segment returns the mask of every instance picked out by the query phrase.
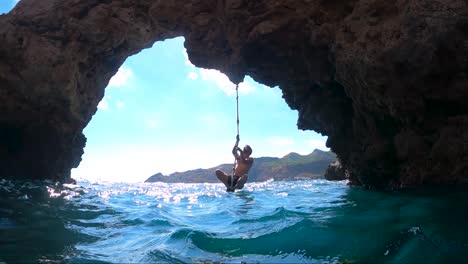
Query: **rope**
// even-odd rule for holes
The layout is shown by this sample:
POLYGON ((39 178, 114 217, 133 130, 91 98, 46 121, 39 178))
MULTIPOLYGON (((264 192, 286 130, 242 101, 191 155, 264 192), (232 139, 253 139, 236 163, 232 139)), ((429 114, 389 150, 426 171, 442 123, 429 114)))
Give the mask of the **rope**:
POLYGON ((239 101, 238 86, 240 85, 236 84, 236 101, 237 117, 237 137, 239 137, 239 101))
MULTIPOLYGON (((237 132, 236 141, 238 137, 239 138, 240 133, 239 132, 239 97, 238 90, 239 84, 236 84, 236 104, 237 122, 237 132)), ((234 174, 237 161, 236 157, 234 160, 233 170, 232 168, 232 174, 230 175, 231 179, 231 183, 230 185, 231 189, 233 187, 234 179, 234 174)))

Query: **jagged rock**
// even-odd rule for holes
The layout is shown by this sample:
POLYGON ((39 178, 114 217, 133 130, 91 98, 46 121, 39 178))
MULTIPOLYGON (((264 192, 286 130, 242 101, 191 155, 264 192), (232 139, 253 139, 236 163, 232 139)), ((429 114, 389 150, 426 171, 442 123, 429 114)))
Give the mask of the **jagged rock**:
POLYGON ((346 175, 346 171, 342 166, 338 160, 336 160, 328 166, 325 172, 324 177, 326 179, 330 181, 338 181, 345 180, 347 179, 346 175))
POLYGON ((200 67, 220 69, 234 82, 239 82, 246 74, 269 86, 279 86, 288 105, 299 112, 298 128, 312 129, 329 137, 327 144, 337 155, 348 172, 351 183, 386 188, 397 188, 425 184, 466 182, 468 175, 468 45, 468 2, 461 0, 375 0, 325 1, 291 0, 276 1, 260 0, 142 0, 138 1, 124 0, 22 0, 9 14, 0 16, 0 151, 0 175, 4 177, 49 178, 63 180, 69 179, 70 168, 78 166, 85 142, 82 130, 90 120, 104 94, 104 88, 126 58, 150 46, 156 41, 179 36, 185 36, 185 45, 192 63, 200 67))

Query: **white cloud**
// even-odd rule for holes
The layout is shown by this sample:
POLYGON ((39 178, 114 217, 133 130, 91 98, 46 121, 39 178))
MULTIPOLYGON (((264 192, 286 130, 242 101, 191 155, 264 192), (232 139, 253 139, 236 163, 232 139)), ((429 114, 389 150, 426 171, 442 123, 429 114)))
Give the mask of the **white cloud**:
POLYGON ((254 87, 247 82, 245 81, 239 84, 239 92, 243 94, 247 94, 253 91, 254 89, 254 87))
MULTIPOLYGON (((219 88, 228 95, 234 95, 236 90, 235 89, 235 84, 231 82, 227 76, 221 72, 217 70, 211 69, 199 68, 199 75, 194 71, 192 71, 186 76, 190 79, 194 80, 198 79, 200 74, 201 79, 205 81, 211 81, 215 83, 218 88, 219 88)), ((239 93, 243 94, 247 94, 253 91, 254 87, 250 84, 245 81, 239 84, 239 93)), ((197 68, 190 62, 187 51, 184 47, 183 54, 185 58, 185 64, 193 68, 197 68)))
POLYGON ((105 111, 109 111, 109 106, 108 102, 106 98, 103 98, 99 103, 97 107, 100 110, 105 111))
POLYGON ((133 73, 131 69, 124 66, 121 66, 116 74, 111 78, 109 82, 108 87, 121 87, 127 85, 129 80, 133 75, 133 73))
POLYGON ((115 146, 105 149, 101 148, 101 151, 85 151, 82 161, 78 168, 72 170, 72 177, 78 179, 86 179, 91 181, 136 182, 142 182, 152 175, 156 173, 160 172, 166 175, 178 171, 185 171, 200 168, 211 168, 223 163, 232 162, 232 155, 230 151, 224 151, 231 148, 231 142, 224 144, 224 147, 220 147, 218 143, 211 145, 203 141, 202 145, 194 145, 189 150, 185 144, 172 144, 170 148, 163 148, 162 146, 142 145, 115 146))
POLYGON ((124 105, 125 104, 121 101, 118 101, 116 104, 116 105, 118 108, 122 108, 124 105))
POLYGON ((270 144, 281 147, 291 146, 294 144, 294 140, 290 138, 286 137, 277 136, 273 136, 268 139, 269 144, 270 144))
POLYGON ((164 115, 159 112, 148 112, 144 114, 143 119, 142 119, 146 127, 153 128, 161 128, 164 123, 164 115))
POLYGON ((318 149, 326 151, 329 151, 330 149, 326 147, 326 140, 310 140, 305 143, 312 149, 318 149))
POLYGON ((193 72, 190 72, 187 76, 188 78, 194 80, 198 79, 198 74, 192 71, 193 72))
POLYGON ((314 149, 318 149, 328 151, 329 149, 325 146, 326 138, 320 139, 316 138, 312 139, 309 137, 304 139, 302 135, 290 136, 292 137, 284 136, 274 136, 266 138, 264 141, 256 141, 253 147, 256 156, 264 156, 281 157, 291 152, 295 152, 304 155, 311 153, 314 149))
POLYGON ((158 161, 161 156, 161 154, 152 153, 147 151, 136 151, 132 149, 124 149, 114 148, 112 149, 107 149, 106 152, 89 152, 92 154, 87 154, 86 150, 82 158, 82 161, 78 168, 72 170, 72 177, 73 177, 79 180, 84 179, 92 181, 128 182, 142 182, 151 175, 158 172, 157 167, 158 161))
POLYGON ((228 95, 233 95, 235 92, 235 85, 230 81, 228 77, 219 71, 218 70, 208 69, 200 69, 201 76, 202 80, 214 82, 218 88, 219 88, 228 95))
POLYGON ((151 128, 155 128, 159 126, 160 125, 160 121, 155 119, 146 119, 145 122, 146 125, 151 128))
MULTIPOLYGON (((235 88, 235 84, 231 82, 227 76, 221 72, 217 70, 211 69, 203 69, 203 67, 200 71, 201 76, 202 80, 214 82, 218 88, 219 88, 228 95, 234 95, 236 91, 235 88)), ((243 94, 247 94, 254 90, 254 87, 245 81, 239 84, 239 92, 243 94)))

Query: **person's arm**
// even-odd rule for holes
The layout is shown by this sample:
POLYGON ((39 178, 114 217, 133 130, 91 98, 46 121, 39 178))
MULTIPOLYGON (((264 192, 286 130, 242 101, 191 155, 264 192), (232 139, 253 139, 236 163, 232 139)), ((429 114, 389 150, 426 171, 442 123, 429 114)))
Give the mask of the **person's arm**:
POLYGON ((236 137, 236 142, 232 150, 232 153, 236 159, 240 159, 239 158, 238 150, 239 151, 242 153, 241 149, 238 147, 239 141, 239 139, 240 141, 239 136, 236 137))

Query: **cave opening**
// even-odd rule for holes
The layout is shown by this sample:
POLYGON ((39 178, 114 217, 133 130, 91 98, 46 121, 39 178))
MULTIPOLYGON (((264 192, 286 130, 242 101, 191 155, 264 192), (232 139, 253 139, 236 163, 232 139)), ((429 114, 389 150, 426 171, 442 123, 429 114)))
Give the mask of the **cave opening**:
MULTIPOLYGON (((128 58, 110 81, 96 112, 84 131, 87 141, 82 160, 78 168, 72 170, 72 178, 106 181, 143 181, 150 176, 159 172, 164 174, 200 168, 208 168, 232 161, 231 148, 235 141, 236 131, 235 85, 223 74, 219 71, 195 67, 190 61, 184 46, 184 37, 179 37, 157 42, 150 48, 128 58)), ((329 150, 325 145, 326 138, 313 131, 301 131, 296 126, 298 115, 296 110, 291 110, 283 99, 281 90, 277 87, 271 88, 258 83, 247 76, 239 87, 240 143, 253 146, 253 157, 281 157, 293 152, 305 155, 316 149, 329 150)))

